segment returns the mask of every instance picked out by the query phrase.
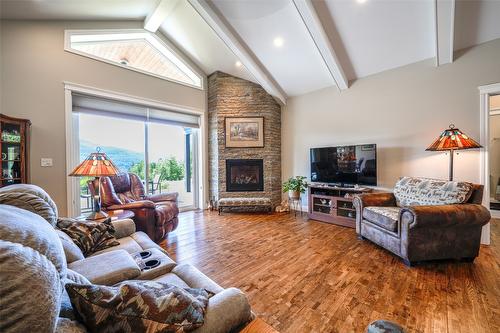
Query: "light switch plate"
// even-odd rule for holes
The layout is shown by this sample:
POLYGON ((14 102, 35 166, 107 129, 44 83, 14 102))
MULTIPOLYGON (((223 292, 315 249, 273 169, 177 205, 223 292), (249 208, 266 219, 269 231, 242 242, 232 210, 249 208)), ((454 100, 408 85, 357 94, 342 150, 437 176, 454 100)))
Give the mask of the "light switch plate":
POLYGON ((53 159, 51 158, 41 158, 41 167, 52 167, 53 165, 53 159))

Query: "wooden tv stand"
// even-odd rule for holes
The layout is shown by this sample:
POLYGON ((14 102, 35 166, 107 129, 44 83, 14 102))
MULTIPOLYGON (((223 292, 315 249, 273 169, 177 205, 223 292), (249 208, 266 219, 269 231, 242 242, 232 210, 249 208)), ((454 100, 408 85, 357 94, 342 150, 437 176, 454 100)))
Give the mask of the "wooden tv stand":
POLYGON ((352 203, 354 195, 371 192, 372 190, 368 188, 358 187, 360 188, 349 188, 330 186, 326 184, 310 184, 308 188, 308 217, 312 219, 335 224, 348 227, 355 228, 356 211, 352 203))

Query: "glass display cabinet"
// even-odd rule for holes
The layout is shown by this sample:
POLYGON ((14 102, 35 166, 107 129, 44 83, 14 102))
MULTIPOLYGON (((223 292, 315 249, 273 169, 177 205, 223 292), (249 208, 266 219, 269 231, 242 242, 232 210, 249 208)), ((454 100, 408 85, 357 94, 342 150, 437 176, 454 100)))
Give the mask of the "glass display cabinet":
POLYGON ((1 169, 0 188, 12 184, 29 183, 29 131, 31 123, 29 120, 10 117, 0 113, 0 151, 2 170, 1 169))

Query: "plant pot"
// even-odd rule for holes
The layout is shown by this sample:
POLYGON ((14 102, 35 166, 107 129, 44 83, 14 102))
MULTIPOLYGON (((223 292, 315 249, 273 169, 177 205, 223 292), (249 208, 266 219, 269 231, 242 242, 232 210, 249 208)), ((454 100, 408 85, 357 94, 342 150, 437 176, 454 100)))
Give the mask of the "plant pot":
POLYGON ((290 190, 289 192, 288 190, 288 195, 290 199, 297 200, 301 199, 300 198, 301 193, 298 191, 294 191, 290 190))

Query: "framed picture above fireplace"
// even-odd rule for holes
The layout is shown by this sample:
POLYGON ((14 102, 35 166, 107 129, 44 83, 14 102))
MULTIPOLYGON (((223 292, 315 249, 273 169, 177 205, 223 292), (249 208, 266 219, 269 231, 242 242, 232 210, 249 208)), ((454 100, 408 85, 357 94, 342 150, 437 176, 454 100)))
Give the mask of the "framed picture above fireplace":
POLYGON ((262 191, 264 190, 263 169, 263 159, 228 159, 226 162, 226 192, 245 192, 262 191))
POLYGON ((264 117, 225 117, 225 143, 227 148, 260 148, 264 147, 264 117))

